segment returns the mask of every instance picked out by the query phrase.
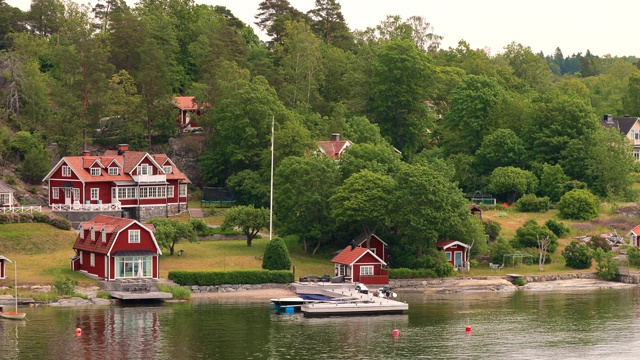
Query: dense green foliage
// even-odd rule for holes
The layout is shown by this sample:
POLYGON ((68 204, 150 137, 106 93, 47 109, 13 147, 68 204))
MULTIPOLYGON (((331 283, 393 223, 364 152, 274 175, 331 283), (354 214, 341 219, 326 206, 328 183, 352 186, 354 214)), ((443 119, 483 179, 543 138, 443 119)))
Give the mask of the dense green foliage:
POLYGON ((280 238, 274 238, 266 245, 262 260, 262 268, 268 270, 290 270, 292 264, 288 249, 284 241, 280 238))
POLYGON ((563 237, 568 234, 569 234, 570 230, 568 226, 566 226, 563 222, 555 220, 554 218, 547 220, 544 225, 548 228, 559 238, 563 237))
POLYGON ((594 258, 597 262, 596 269, 596 275, 600 278, 604 280, 614 280, 618 272, 619 262, 614 258, 615 254, 611 252, 606 252, 598 247, 594 252, 594 258))
POLYGON ((625 247, 627 254, 627 258, 629 262, 629 265, 637 267, 640 267, 640 252, 638 248, 634 246, 627 246, 625 247))
POLYGON ((161 284, 157 284, 158 288, 161 292, 166 292, 172 294, 172 299, 177 300, 189 300, 191 297, 191 292, 186 288, 179 286, 170 286, 161 284))
POLYGON ((247 246, 251 246, 252 241, 257 235, 259 231, 269 225, 269 213, 268 209, 262 208, 256 208, 252 205, 244 206, 240 205, 231 208, 225 213, 225 217, 221 225, 221 229, 226 230, 237 228, 245 234, 247 241, 247 246))
POLYGON ((583 220, 583 221, 592 219, 597 217, 599 212, 600 202, 598 198, 587 190, 579 189, 574 189, 563 195, 557 205, 558 209, 558 216, 565 219, 583 220))
POLYGON ((538 197, 534 194, 526 194, 516 201, 515 204, 520 212, 539 212, 543 213, 549 210, 551 205, 550 201, 548 197, 538 197))
POLYGON ((587 246, 576 241, 572 241, 569 245, 564 248, 562 252, 563 258, 564 256, 566 266, 576 269, 586 269, 591 267, 593 255, 591 249, 587 246))
POLYGON ((0 224, 25 223, 35 222, 48 224, 62 230, 71 230, 71 224, 68 220, 49 213, 37 212, 31 213, 6 213, 0 214, 0 224))
POLYGON ((289 283, 293 282, 293 273, 289 271, 277 270, 272 271, 268 270, 254 270, 232 271, 196 271, 174 270, 169 272, 168 277, 171 280, 180 285, 216 286, 227 284, 251 284, 274 283, 289 283))
POLYGON ((539 225, 535 220, 532 219, 525 222, 521 227, 516 230, 516 235, 512 241, 514 248, 538 248, 538 240, 548 236, 551 241, 547 249, 549 253, 554 253, 558 246, 558 238, 550 229, 543 225, 539 225))

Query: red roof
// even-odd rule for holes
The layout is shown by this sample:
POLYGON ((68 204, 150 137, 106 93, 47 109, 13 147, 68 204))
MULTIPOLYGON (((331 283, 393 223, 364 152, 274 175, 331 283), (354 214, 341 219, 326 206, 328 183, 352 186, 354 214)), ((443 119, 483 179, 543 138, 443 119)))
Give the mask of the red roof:
POLYGON ((367 248, 359 247, 352 248, 350 244, 331 260, 332 262, 340 264, 349 265, 353 264, 363 256, 368 253, 375 258, 382 264, 387 264, 367 248))
POLYGON ((630 230, 630 232, 632 232, 636 234, 636 235, 640 235, 640 225, 637 225, 637 226, 630 230))
POLYGON ((440 241, 435 244, 436 248, 446 249, 454 245, 458 245, 462 246, 466 248, 470 248, 469 247, 468 245, 458 241, 450 240, 444 240, 440 241))
POLYGON ((198 108, 198 104, 194 102, 195 97, 193 96, 176 96, 178 97, 174 97, 172 101, 176 106, 182 110, 197 110, 198 108))
POLYGON ((340 140, 338 141, 317 141, 317 144, 322 152, 327 155, 335 159, 343 153, 344 149, 352 145, 351 141, 345 140, 340 140))
MULTIPOLYGON (((98 215, 92 220, 87 222, 83 222, 80 227, 82 231, 90 229, 92 226, 95 230, 95 241, 91 240, 90 233, 82 239, 79 235, 72 249, 94 252, 95 253, 108 254, 117 237, 118 233, 137 221, 132 219, 120 218, 104 215, 98 215), (102 242, 102 229, 104 229, 106 233, 106 241, 102 242)), ((153 226, 140 224, 145 228, 152 232, 155 230, 153 226)))

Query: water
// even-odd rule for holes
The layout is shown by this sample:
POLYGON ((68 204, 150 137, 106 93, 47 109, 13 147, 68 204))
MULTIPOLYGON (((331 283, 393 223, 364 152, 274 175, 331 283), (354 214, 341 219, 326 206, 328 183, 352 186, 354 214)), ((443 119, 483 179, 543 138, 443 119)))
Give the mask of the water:
POLYGON ((0 320, 0 359, 333 359, 631 359, 640 357, 640 288, 568 292, 481 293, 435 296, 400 294, 399 299, 408 301, 411 309, 404 315, 308 319, 300 315, 275 315, 266 302, 253 302, 242 299, 233 300, 199 299, 189 303, 167 303, 160 305, 117 306, 72 308, 42 307, 27 309, 29 321, 0 320), (398 338, 391 336, 394 329, 401 331, 398 338), (79 327, 83 330, 78 337, 74 330, 79 327), (471 332, 464 331, 467 326, 472 328, 471 332))

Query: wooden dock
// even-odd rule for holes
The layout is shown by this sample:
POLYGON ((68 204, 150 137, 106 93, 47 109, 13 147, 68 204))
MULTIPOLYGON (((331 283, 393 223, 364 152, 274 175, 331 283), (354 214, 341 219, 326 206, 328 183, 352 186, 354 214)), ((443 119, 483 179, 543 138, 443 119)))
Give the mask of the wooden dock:
POLYGON ((116 298, 122 300, 158 300, 171 299, 173 296, 169 293, 159 291, 157 287, 157 281, 150 279, 121 279, 114 281, 101 281, 103 285, 103 289, 109 293, 112 298, 116 298))
MULTIPOLYGON (((378 297, 372 293, 364 294, 355 290, 355 284, 342 284, 339 286, 306 286, 296 287, 296 292, 301 293, 312 293, 315 289, 318 293, 338 299, 343 299, 343 301, 306 303, 301 306, 301 310, 305 317, 351 316, 401 314, 408 310, 408 304, 403 302, 385 298, 378 297)), ((370 289, 374 291, 377 289, 370 289)))

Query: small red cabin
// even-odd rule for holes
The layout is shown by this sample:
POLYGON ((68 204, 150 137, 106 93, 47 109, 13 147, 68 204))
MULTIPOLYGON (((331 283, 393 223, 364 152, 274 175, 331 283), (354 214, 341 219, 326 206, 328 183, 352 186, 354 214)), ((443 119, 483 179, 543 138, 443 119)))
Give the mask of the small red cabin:
POLYGON ((467 264, 467 251, 470 247, 468 245, 458 241, 450 240, 444 240, 436 243, 436 248, 441 251, 444 251, 446 254, 448 262, 452 264, 456 269, 466 268, 467 264))
POLYGON ((71 266, 72 270, 85 272, 101 279, 112 280, 130 278, 144 278, 159 279, 159 257, 161 251, 154 235, 155 228, 151 225, 145 225, 133 219, 118 218, 104 215, 99 215, 90 221, 81 223, 79 229, 79 233, 73 248, 77 254, 71 259, 71 266))
POLYGON ((366 233, 362 233, 354 240, 355 246, 369 249, 369 250, 387 264, 389 263, 389 254, 388 245, 383 241, 376 235, 372 233, 368 238, 366 233))
POLYGON ((13 262, 4 256, 0 255, 0 279, 6 279, 6 263, 9 262, 13 262))
POLYGON ((368 285, 388 285, 388 270, 384 268, 387 264, 369 249, 362 247, 358 247, 349 245, 331 260, 335 266, 335 276, 344 276, 345 281, 355 283, 362 283, 368 285))

